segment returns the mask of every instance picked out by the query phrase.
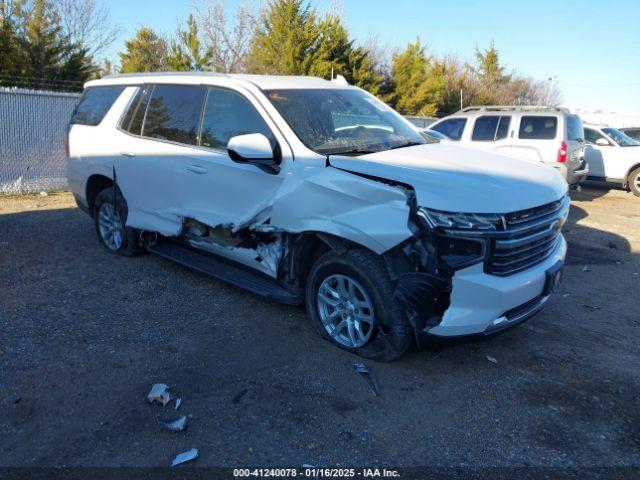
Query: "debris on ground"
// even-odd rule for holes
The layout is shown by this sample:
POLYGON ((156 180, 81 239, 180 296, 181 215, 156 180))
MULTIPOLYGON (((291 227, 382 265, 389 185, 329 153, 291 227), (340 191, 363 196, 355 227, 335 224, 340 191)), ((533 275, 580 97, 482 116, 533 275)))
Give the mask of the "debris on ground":
POLYGON ((601 307, 600 306, 584 305, 582 305, 586 308, 592 311, 596 311, 601 309, 601 307))
POLYGON ((191 449, 176 456, 171 465, 173 467, 186 462, 194 460, 198 457, 198 451, 195 447, 191 449))
POLYGON ((377 384, 371 372, 367 366, 360 362, 355 362, 353 366, 354 371, 365 381, 371 390, 374 396, 378 396, 379 392, 377 384))
POLYGON ((246 389, 241 390, 232 400, 233 405, 234 404, 238 404, 243 397, 248 393, 248 389, 244 388, 246 389))
POLYGON ((43 197, 47 197, 48 195, 48 193, 44 191, 40 191, 42 192, 39 192, 39 195, 43 197))
POLYGON ((622 263, 621 261, 617 260, 615 262, 616 265, 621 265, 622 263))
POLYGON ((614 242, 610 240, 608 242, 608 247, 611 249, 617 249, 617 244, 614 242))
POLYGON ((570 293, 566 293, 562 295, 564 299, 565 298, 567 298, 572 295, 570 293))
POLYGON ((583 272, 589 272, 590 270, 589 266, 587 265, 586 265, 580 270, 583 272))
POLYGON ((177 419, 163 422, 165 428, 173 432, 180 432, 185 430, 187 426, 187 418, 184 414, 177 419))
POLYGON ((180 406, 182 401, 181 397, 176 397, 175 402, 174 410, 176 410, 177 411, 180 406))
POLYGON ((302 468, 315 468, 315 466, 311 464, 306 464, 306 463, 302 465, 302 468))
POLYGON ((170 395, 168 391, 169 388, 167 384, 160 383, 158 384, 154 384, 151 389, 147 396, 149 403, 156 401, 163 404, 163 406, 167 404, 170 399, 170 395))
POLYGON ((496 358, 489 355, 486 355, 486 360, 494 364, 497 364, 498 362, 496 358))

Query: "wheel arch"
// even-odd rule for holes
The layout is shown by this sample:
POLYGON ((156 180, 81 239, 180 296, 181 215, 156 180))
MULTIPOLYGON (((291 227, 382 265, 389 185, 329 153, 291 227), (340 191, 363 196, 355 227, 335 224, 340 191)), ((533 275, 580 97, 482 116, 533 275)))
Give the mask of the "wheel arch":
POLYGON ((628 188, 629 186, 631 174, 637 169, 640 168, 640 162, 637 162, 629 168, 624 178, 623 182, 623 188, 628 188))
POLYGON ((101 191, 105 189, 113 186, 113 180, 105 175, 99 174, 92 174, 88 179, 86 184, 85 195, 86 200, 90 215, 93 217, 94 214, 93 209, 97 196, 101 191))

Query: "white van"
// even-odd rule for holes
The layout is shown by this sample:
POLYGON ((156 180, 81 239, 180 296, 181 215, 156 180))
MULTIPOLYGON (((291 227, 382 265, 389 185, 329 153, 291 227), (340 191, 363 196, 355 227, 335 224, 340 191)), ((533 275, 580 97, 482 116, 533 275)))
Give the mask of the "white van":
MULTIPOLYGON (((89 82, 72 120, 69 133, 69 184, 79 206, 92 216, 98 237, 108 252, 123 255, 149 251, 274 300, 290 304, 304 303, 318 333, 338 346, 368 358, 387 361, 399 357, 415 339, 427 335, 445 337, 491 334, 527 319, 543 307, 560 278, 567 245, 560 231, 570 209, 566 183, 553 171, 540 164, 446 144, 429 144, 410 123, 366 91, 313 78, 192 73, 124 75, 89 82)), ((264 318, 277 329, 278 318, 264 318)))
POLYGON ((505 154, 542 162, 554 167, 571 186, 578 185, 588 176, 588 166, 584 159, 584 130, 579 116, 569 113, 568 109, 545 107, 498 106, 482 106, 480 107, 468 107, 433 124, 429 128, 446 135, 449 139, 481 149, 500 151, 505 154))

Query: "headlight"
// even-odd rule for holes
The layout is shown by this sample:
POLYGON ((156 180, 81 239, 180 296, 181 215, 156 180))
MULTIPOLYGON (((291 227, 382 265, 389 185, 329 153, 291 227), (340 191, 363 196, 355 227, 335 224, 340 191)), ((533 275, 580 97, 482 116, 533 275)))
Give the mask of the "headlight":
POLYGON ((419 215, 423 217, 431 228, 435 228, 439 227, 449 229, 489 231, 502 230, 504 227, 504 217, 499 214, 482 214, 464 213, 448 212, 423 208, 418 209, 419 215))

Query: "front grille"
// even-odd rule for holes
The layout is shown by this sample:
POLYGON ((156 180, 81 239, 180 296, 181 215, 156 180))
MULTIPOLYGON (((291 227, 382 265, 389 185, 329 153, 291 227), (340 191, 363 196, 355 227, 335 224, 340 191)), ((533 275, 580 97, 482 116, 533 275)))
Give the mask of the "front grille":
POLYGON ((493 275, 504 276, 510 275, 526 269, 543 261, 550 256, 560 240, 560 229, 567 218, 570 199, 566 196, 559 200, 539 207, 511 213, 505 215, 505 221, 504 230, 490 233, 490 253, 485 265, 485 271, 493 275))

